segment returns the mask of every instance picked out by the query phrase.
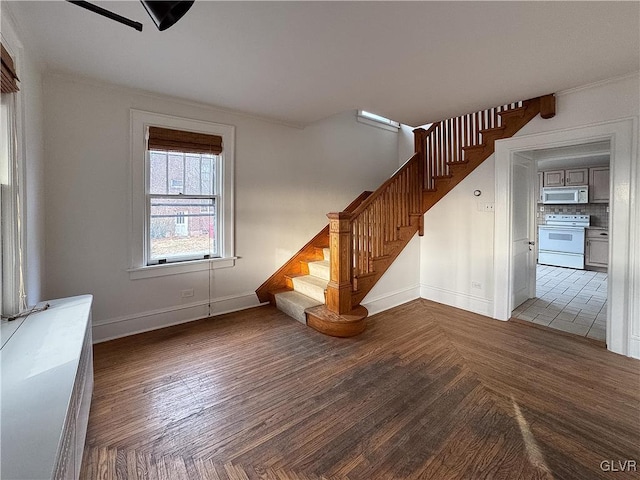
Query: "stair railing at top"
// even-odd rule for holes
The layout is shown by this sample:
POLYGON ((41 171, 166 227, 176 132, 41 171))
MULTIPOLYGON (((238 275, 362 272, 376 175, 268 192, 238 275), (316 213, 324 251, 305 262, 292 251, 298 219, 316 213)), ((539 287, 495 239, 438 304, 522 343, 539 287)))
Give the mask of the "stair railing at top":
POLYGON ((352 293, 358 291, 358 282, 376 274, 375 267, 376 261, 384 262, 395 243, 405 242, 403 235, 413 235, 422 224, 422 191, 434 191, 437 178, 449 178, 449 165, 465 163, 464 150, 475 147, 482 148, 483 134, 504 131, 501 114, 522 109, 523 102, 517 102, 453 118, 431 125, 428 130, 416 129, 416 154, 354 211, 327 214, 329 221, 331 258, 330 279, 326 293, 326 305, 329 310, 340 315, 348 314, 352 308, 352 293))
POLYGON ((487 133, 493 130, 498 132, 504 129, 501 113, 519 109, 524 105, 521 101, 449 119, 433 124, 428 130, 418 129, 414 131, 416 152, 420 152, 423 156, 424 180, 424 188, 428 191, 434 191, 436 179, 449 177, 449 165, 459 163, 465 163, 463 154, 465 148, 482 145, 483 140, 482 133, 487 133))

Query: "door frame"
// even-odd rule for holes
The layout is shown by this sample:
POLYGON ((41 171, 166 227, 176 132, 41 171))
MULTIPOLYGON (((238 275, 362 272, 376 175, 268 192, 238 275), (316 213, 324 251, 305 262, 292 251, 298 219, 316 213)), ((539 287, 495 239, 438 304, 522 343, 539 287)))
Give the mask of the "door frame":
POLYGON ((638 189, 637 168, 633 160, 637 158, 637 117, 554 131, 509 138, 495 142, 495 193, 494 256, 494 319, 508 320, 512 311, 511 218, 512 185, 511 168, 515 153, 538 149, 560 147, 609 140, 611 148, 610 167, 610 211, 609 224, 610 232, 606 340, 608 349, 620 354, 637 356, 640 352, 640 320, 633 321, 640 312, 640 307, 631 294, 639 290, 638 266, 640 242, 632 232, 640 233, 640 225, 634 213, 640 210, 636 193, 638 189))
MULTIPOLYGON (((537 208, 537 198, 539 195, 536 191, 538 187, 537 180, 537 164, 528 156, 524 154, 525 152, 519 151, 513 153, 512 161, 510 162, 511 176, 511 187, 513 191, 513 170, 516 163, 527 164, 529 175, 528 183, 529 187, 527 198, 527 207, 528 211, 527 220, 527 236, 529 242, 534 241, 534 245, 528 244, 529 252, 527 262, 527 270, 528 298, 533 298, 536 293, 536 273, 537 245, 538 241, 537 236, 536 222, 537 208)), ((510 234, 513 235, 513 217, 511 214, 510 219, 510 234)), ((514 197, 511 197, 510 210, 513 206, 514 197)), ((513 260, 513 249, 510 255, 513 260)), ((511 296, 515 292, 511 288, 511 296)), ((512 305, 512 309, 518 306, 512 305)), ((513 241, 510 245, 513 247, 513 241)), ((513 287, 513 280, 511 284, 513 287)))

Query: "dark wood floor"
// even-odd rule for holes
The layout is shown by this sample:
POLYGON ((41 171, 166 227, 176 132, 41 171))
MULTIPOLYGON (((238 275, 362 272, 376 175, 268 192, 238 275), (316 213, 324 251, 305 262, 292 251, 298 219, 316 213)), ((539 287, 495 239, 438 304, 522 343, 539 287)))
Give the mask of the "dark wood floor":
POLYGON ((640 361, 618 356, 588 342, 513 322, 501 322, 420 299, 370 318, 365 334, 348 339, 325 337, 268 306, 95 345, 95 387, 81 479, 247 480, 376 479, 547 479, 638 478, 638 472, 602 472, 601 461, 640 460, 640 361))

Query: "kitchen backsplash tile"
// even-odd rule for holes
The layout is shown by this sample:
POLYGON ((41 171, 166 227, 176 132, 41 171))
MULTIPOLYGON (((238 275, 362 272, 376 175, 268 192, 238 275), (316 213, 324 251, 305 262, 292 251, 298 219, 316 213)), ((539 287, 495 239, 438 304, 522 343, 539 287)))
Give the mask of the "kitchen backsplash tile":
POLYGON ((544 224, 544 216, 548 214, 583 215, 590 215, 590 222, 591 226, 608 228, 609 213, 607 212, 608 204, 599 204, 559 205, 548 205, 538 204, 538 210, 537 225, 541 225, 544 224), (544 212, 540 212, 540 207, 544 207, 544 212))

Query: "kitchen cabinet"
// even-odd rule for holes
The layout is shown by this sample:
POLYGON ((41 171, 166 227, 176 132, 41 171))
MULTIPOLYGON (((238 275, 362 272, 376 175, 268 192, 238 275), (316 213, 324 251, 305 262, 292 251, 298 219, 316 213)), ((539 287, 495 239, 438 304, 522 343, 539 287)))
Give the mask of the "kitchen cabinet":
POLYGON ((579 186, 587 185, 589 182, 589 168, 575 168, 577 169, 555 170, 542 172, 544 176, 543 181, 544 187, 579 186))
POLYGON ((551 187, 564 186, 564 170, 555 170, 553 171, 547 171, 543 172, 544 177, 543 182, 545 187, 551 187))
POLYGON ((589 178, 589 173, 588 168, 581 168, 579 169, 575 169, 565 170, 565 186, 583 186, 588 184, 589 178))
POLYGON ((589 199, 590 203, 609 203, 609 169, 608 165, 603 167, 594 167, 589 169, 589 199))
POLYGON ((600 229, 586 228, 585 266, 608 267, 609 245, 608 234, 607 230, 600 229))

